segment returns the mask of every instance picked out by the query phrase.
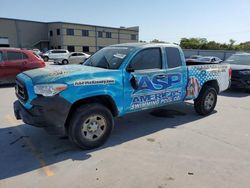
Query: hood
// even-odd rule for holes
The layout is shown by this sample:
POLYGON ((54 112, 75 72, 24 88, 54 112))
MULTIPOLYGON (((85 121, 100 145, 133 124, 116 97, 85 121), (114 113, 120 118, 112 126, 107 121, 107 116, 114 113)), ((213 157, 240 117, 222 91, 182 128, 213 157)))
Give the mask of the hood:
POLYGON ((234 70, 244 70, 249 69, 250 71, 250 65, 246 65, 234 64, 230 64, 230 65, 233 71, 234 70))
POLYGON ((33 82, 33 84, 44 83, 62 82, 63 83, 69 82, 76 79, 80 78, 93 77, 94 74, 101 74, 105 72, 114 71, 112 70, 95 67, 80 65, 68 65, 60 66, 56 65, 52 65, 45 68, 43 68, 35 69, 23 72, 23 74, 24 74, 31 78, 33 82))

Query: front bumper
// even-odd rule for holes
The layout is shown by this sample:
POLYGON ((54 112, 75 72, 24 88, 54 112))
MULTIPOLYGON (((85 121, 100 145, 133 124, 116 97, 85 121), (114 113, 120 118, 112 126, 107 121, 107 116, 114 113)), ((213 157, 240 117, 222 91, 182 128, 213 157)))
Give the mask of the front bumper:
POLYGON ((37 127, 42 127, 46 129, 49 133, 59 135, 65 135, 66 133, 65 126, 66 120, 70 110, 71 104, 63 98, 59 96, 51 97, 42 97, 40 96, 36 98, 31 102, 33 108, 27 109, 18 101, 14 101, 14 112, 16 119, 22 119, 24 123, 37 127))

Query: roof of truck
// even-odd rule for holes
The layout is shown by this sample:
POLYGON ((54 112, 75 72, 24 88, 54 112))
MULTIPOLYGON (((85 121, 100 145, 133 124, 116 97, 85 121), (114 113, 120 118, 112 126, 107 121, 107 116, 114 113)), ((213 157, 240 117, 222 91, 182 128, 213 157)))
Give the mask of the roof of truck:
POLYGON ((140 48, 149 47, 179 47, 178 45, 167 43, 125 43, 121 44, 116 44, 111 46, 122 47, 142 47, 140 48))

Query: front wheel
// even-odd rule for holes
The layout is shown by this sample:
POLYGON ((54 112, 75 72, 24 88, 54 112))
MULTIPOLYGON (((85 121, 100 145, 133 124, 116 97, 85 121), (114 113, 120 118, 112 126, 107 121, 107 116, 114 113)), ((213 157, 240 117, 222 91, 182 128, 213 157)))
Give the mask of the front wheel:
POLYGON ((43 58, 45 62, 48 62, 49 61, 49 57, 46 56, 43 58))
POLYGON ((216 105, 217 101, 217 93, 215 88, 210 86, 204 86, 201 91, 197 99, 194 100, 194 107, 196 112, 200 115, 207 115, 211 114, 211 113, 214 109, 216 105))
POLYGON ((68 60, 64 59, 63 61, 62 59, 62 65, 68 64, 69 63, 68 60))
POLYGON ((74 144, 83 149, 92 149, 100 146, 103 145, 108 138, 111 133, 114 124, 113 117, 110 111, 104 106, 100 104, 94 104, 88 104, 78 108, 75 112, 70 122, 68 133, 70 139, 74 144))

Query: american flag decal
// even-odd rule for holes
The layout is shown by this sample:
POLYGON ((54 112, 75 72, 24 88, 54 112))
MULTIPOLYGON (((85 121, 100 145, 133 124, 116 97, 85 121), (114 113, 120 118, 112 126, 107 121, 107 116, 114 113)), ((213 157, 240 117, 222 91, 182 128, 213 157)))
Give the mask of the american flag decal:
POLYGON ((201 88, 199 80, 195 77, 191 77, 189 80, 189 82, 187 90, 187 96, 190 97, 197 97, 200 91, 200 87, 201 88))

